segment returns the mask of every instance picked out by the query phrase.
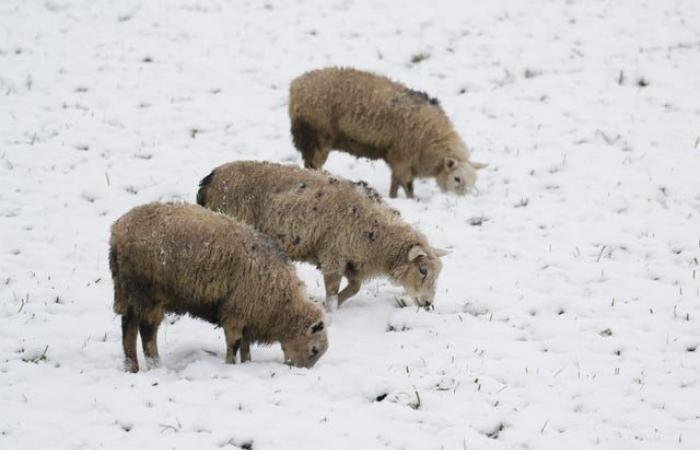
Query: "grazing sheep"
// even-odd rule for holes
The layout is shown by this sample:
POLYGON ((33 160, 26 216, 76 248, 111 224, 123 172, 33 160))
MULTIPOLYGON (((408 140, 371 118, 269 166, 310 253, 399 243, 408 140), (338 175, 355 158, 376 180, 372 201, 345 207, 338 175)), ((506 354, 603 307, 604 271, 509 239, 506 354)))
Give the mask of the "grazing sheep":
POLYGON ((332 177, 325 173, 282 164, 243 161, 225 164, 215 169, 201 181, 197 197, 198 203, 213 210, 229 214, 265 233, 280 240, 284 249, 292 259, 316 264, 323 273, 326 292, 327 309, 332 310, 359 291, 362 281, 375 276, 386 275, 394 282, 403 286, 419 305, 430 306, 434 299, 436 281, 442 266, 439 257, 446 253, 430 246, 424 236, 402 221, 396 213, 378 198, 368 195, 364 187, 357 188, 348 181, 332 177), (343 275, 349 283, 342 291, 338 292, 343 275))
POLYGON ((463 195, 475 184, 477 171, 487 165, 471 161, 469 152, 436 99, 382 76, 349 68, 327 68, 308 72, 293 80, 290 86, 289 113, 294 144, 302 154, 306 168, 321 169, 332 149, 342 150, 358 157, 385 160, 392 170, 390 196, 395 199, 400 185, 410 199, 414 196, 413 183, 414 178, 434 177, 442 190, 463 195))
POLYGON ((152 203, 133 209, 116 221, 111 228, 110 264, 115 290, 113 311, 122 316, 123 346, 126 370, 136 373, 139 369, 136 350, 137 333, 141 335, 143 350, 149 364, 158 364, 157 330, 165 312, 186 313, 221 326, 226 334, 226 363, 235 363, 239 349, 242 362, 250 360, 250 342, 270 343, 280 341, 286 360, 299 367, 311 367, 323 354, 328 347, 323 310, 306 299, 305 287, 296 275, 295 269, 276 241, 231 218, 194 205, 169 203, 152 203))

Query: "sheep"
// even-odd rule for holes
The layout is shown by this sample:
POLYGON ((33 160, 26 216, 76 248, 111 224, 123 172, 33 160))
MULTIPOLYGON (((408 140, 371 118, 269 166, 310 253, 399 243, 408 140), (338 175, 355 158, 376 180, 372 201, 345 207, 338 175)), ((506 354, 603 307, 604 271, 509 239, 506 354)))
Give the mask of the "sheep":
POLYGON ((200 182, 197 200, 200 205, 230 215, 279 240, 287 254, 294 260, 315 264, 322 272, 325 286, 327 310, 332 311, 358 292, 364 280, 378 276, 387 276, 391 281, 404 287, 418 305, 427 307, 433 304, 437 279, 442 267, 440 259, 447 252, 431 247, 423 235, 401 220, 399 216, 383 202, 368 196, 363 188, 353 188, 351 183, 324 173, 294 166, 263 162, 240 161, 225 164, 216 168, 200 182), (347 279, 347 286, 339 292, 342 276, 347 279))
POLYGON ((294 266, 276 241, 231 218, 194 205, 181 203, 152 203, 131 209, 111 226, 109 260, 114 286, 114 312, 122 316, 122 340, 126 370, 133 373, 139 370, 136 347, 139 332, 148 367, 158 366, 157 330, 165 312, 181 314, 187 313, 222 327, 225 335, 226 349, 225 362, 234 364, 239 350, 241 362, 250 361, 250 343, 257 342, 268 344, 280 341, 287 362, 299 367, 312 367, 328 348, 324 310, 307 300, 304 284, 297 278, 294 266))
POLYGON ((442 191, 465 195, 475 183, 478 171, 488 165, 470 160, 470 153, 437 100, 423 92, 415 91, 386 77, 350 68, 327 68, 308 72, 294 79, 290 85, 288 112, 290 118, 293 143, 302 156, 306 168, 321 169, 332 149, 341 150, 356 156, 372 159, 383 159, 391 168, 390 197, 396 198, 400 185, 410 199, 414 197, 413 179, 434 177, 442 191))

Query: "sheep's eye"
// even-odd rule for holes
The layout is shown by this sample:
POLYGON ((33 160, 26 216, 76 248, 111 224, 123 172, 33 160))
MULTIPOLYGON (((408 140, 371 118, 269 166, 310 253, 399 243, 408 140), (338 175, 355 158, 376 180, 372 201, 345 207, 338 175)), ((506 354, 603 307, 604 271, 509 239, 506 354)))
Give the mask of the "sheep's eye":
POLYGON ((457 183, 461 183, 461 178, 459 177, 454 177, 454 181, 457 183))
POLYGON ((311 351, 311 355, 312 357, 316 356, 319 352, 320 351, 316 348, 318 347, 312 347, 311 351))
POLYGON ((420 266, 419 269, 419 271, 423 277, 427 276, 428 272, 428 271, 427 267, 423 266, 420 266))

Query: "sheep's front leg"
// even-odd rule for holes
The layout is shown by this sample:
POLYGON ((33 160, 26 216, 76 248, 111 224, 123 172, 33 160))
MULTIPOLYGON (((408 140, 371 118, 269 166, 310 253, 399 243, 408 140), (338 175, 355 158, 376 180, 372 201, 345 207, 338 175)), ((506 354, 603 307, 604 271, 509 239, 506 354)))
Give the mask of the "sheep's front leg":
POLYGON ((224 330, 226 343, 226 356, 225 361, 229 364, 235 364, 238 351, 241 344, 243 333, 243 326, 236 322, 232 322, 221 324, 224 330))
POLYGON ((354 278, 348 278, 348 285, 339 293, 338 300, 338 306, 342 305, 345 301, 359 292, 361 285, 361 280, 354 278))
POLYGON ((414 198, 414 196, 413 179, 408 180, 410 181, 405 182, 402 186, 407 196, 407 198, 414 198))
POLYGON ((396 167, 392 168, 392 172, 390 192, 390 197, 395 199, 398 195, 398 189, 400 185, 406 193, 408 198, 413 198, 413 177, 410 168, 406 167, 396 167))
POLYGON ((337 310, 338 304, 338 293, 342 276, 343 275, 337 274, 324 274, 324 281, 326 293, 326 297, 325 302, 327 311, 332 312, 337 310))
POLYGON ((397 198, 399 185, 400 184, 398 178, 392 172, 391 181, 391 182, 389 194, 390 198, 397 198))

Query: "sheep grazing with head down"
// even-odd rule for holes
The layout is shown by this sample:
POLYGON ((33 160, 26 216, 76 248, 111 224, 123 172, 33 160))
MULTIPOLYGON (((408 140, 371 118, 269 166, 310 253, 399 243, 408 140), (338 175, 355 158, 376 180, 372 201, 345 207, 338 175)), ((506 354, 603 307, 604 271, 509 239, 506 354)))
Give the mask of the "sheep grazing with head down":
POLYGON ((410 199, 414 196, 413 178, 435 178, 440 188, 445 191, 463 195, 476 183, 476 171, 487 165, 470 160, 470 153, 437 100, 422 92, 412 90, 386 77, 350 68, 327 68, 308 72, 293 80, 290 86, 289 111, 293 141, 297 149, 301 153, 307 168, 320 169, 324 164, 331 150, 337 149, 359 157, 384 160, 392 170, 390 196, 395 199, 400 185, 410 199))
POLYGON ((215 211, 226 213, 279 240, 287 253, 292 259, 316 264, 323 273, 326 292, 327 309, 331 310, 357 293, 364 279, 384 275, 405 288, 419 305, 426 306, 433 304, 437 279, 442 267, 440 259, 445 253, 430 246, 424 236, 402 221, 397 213, 378 198, 376 192, 324 173, 287 165, 259 162, 242 161, 225 164, 215 169, 201 181, 197 197, 198 203, 215 211), (342 276, 348 280, 347 286, 339 292, 342 276))
POLYGON ((111 230, 110 253, 110 267, 114 283, 114 311, 122 317, 123 346, 126 370, 136 373, 139 368, 136 350, 137 336, 140 332, 144 353, 150 366, 158 363, 157 330, 166 312, 191 315, 223 327, 226 343, 226 363, 235 363, 239 349, 241 362, 250 361, 250 344, 280 342, 287 360, 297 367, 312 367, 328 347, 323 310, 308 300, 303 283, 297 278, 295 269, 276 241, 231 218, 194 205, 151 203, 131 210, 114 223, 111 230))

